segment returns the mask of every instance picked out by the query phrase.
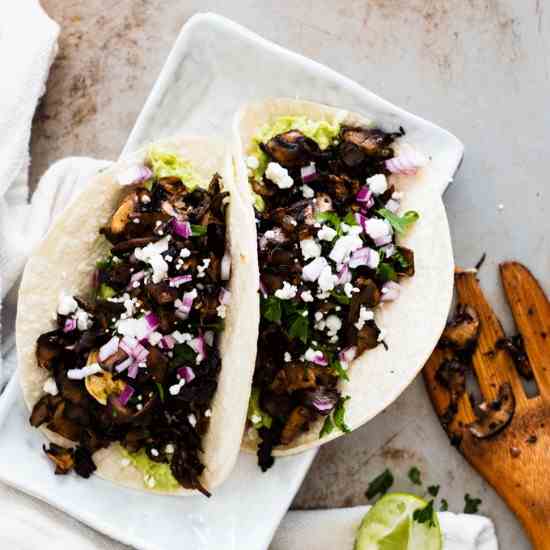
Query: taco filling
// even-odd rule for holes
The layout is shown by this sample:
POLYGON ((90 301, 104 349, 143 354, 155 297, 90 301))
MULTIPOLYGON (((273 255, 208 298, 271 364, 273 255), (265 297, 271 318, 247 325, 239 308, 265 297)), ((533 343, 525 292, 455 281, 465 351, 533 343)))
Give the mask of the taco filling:
POLYGON ((399 236, 409 230, 419 216, 415 211, 399 212, 402 195, 388 179, 392 172, 412 174, 427 160, 419 152, 408 150, 404 157, 394 151, 395 142, 404 132, 388 133, 376 128, 351 127, 284 115, 259 130, 245 160, 249 171, 249 182, 254 193, 260 270, 261 316, 258 351, 248 415, 249 427, 247 435, 258 439, 258 463, 265 472, 273 463, 272 450, 278 446, 291 446, 301 434, 319 425, 319 438, 335 430, 346 431, 345 409, 348 398, 340 389, 342 381, 347 381, 350 363, 369 349, 384 344, 384 328, 376 324, 375 311, 383 303, 398 299, 400 291, 400 278, 414 276, 414 252, 398 244, 399 236))
POLYGON ((111 246, 109 254, 97 264, 88 294, 79 296, 60 295, 55 329, 39 336, 36 347, 36 358, 39 367, 52 373, 44 385, 44 395, 34 406, 30 420, 34 427, 43 426, 76 444, 68 449, 52 443, 45 451, 56 467, 56 474, 73 470, 86 478, 96 469, 93 456, 96 451, 116 443, 122 447, 120 464, 137 468, 142 472, 145 486, 151 489, 174 490, 182 487, 208 493, 199 480, 205 467, 201 457, 201 442, 208 429, 221 363, 218 342, 230 296, 227 288, 231 260, 226 250, 226 205, 229 193, 223 191, 221 177, 215 174, 209 182, 202 182, 189 163, 171 152, 151 148, 145 164, 127 169, 117 180, 124 185, 122 196, 108 224, 101 231, 111 246))

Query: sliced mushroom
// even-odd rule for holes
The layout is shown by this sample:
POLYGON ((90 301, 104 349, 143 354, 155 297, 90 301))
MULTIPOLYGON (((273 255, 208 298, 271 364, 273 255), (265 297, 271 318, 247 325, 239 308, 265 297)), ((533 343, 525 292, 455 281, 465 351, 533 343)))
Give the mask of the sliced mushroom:
POLYGON ((121 235, 124 231, 129 221, 131 215, 134 211, 138 200, 137 193, 134 192, 127 195, 122 201, 113 215, 109 227, 109 231, 113 236, 121 235))
POLYGON ((120 403, 118 397, 113 394, 109 395, 108 400, 108 407, 111 421, 115 424, 131 424, 136 425, 143 424, 148 419, 157 399, 156 395, 152 391, 151 394, 141 410, 134 410, 120 403))
POLYGON ((515 399, 511 387, 509 383, 503 383, 500 387, 497 399, 489 403, 485 402, 480 405, 481 418, 468 426, 468 428, 474 437, 481 439, 485 439, 495 435, 505 428, 512 419, 515 409, 515 399))
POLYGON ((147 359, 147 367, 154 381, 163 384, 165 380, 168 370, 169 363, 168 360, 162 352, 156 347, 152 347, 149 352, 147 359))
POLYGON ((290 130, 290 131, 280 134, 270 139, 267 143, 262 145, 262 149, 272 158, 281 165, 287 168, 292 168, 305 166, 311 162, 313 156, 319 153, 319 147, 315 141, 307 137, 298 130, 290 130))
POLYGON ((165 305, 171 303, 175 301, 178 295, 178 290, 174 287, 170 287, 166 281, 162 282, 148 285, 147 288, 149 294, 157 304, 161 305, 165 305))
POLYGON ((331 211, 333 210, 333 205, 331 197, 326 193, 318 193, 315 199, 315 205, 314 209, 316 214, 331 211))
MULTIPOLYGON (((341 135, 343 142, 341 146, 343 150, 344 157, 343 159, 346 164, 352 149, 350 146, 354 146, 365 156, 380 159, 386 159, 393 156, 393 150, 389 146, 396 135, 387 133, 379 129, 371 129, 352 127, 342 128, 341 135)), ((354 158, 355 162, 358 155, 356 151, 354 158)), ((352 164, 349 166, 354 166, 358 164, 352 164)))
POLYGON ((51 442, 49 448, 43 447, 45 453, 55 466, 55 475, 64 475, 70 472, 74 465, 74 450, 65 448, 51 442))
POLYGON ((61 403, 62 399, 59 395, 53 396, 49 394, 45 394, 34 406, 30 418, 30 424, 34 427, 38 427, 52 419, 57 406, 61 403))
POLYGON ((48 423, 47 428, 52 431, 72 441, 79 441, 82 427, 73 420, 66 418, 65 411, 68 401, 67 403, 63 401, 57 407, 53 416, 52 420, 48 423))
POLYGON ((87 479, 97 468, 92 458, 91 452, 87 449, 83 447, 77 447, 74 452, 74 470, 79 476, 87 479))
POLYGON ((293 441, 300 431, 304 431, 311 419, 311 412, 304 406, 298 406, 292 410, 289 417, 284 426, 281 436, 281 444, 286 445, 290 444, 293 441))
POLYGON ((316 387, 316 381, 315 370, 302 363, 289 363, 278 372, 271 386, 272 391, 277 394, 285 393, 292 393, 293 391, 316 387))
POLYGON ((496 347, 499 349, 503 349, 509 354, 513 361, 516 368, 520 374, 520 375, 529 380, 533 379, 533 371, 526 353, 525 350, 522 336, 519 334, 511 338, 503 338, 496 342, 496 347))
POLYGON ((357 356, 361 355, 365 351, 377 347, 380 342, 378 340, 380 334, 380 330, 378 328, 375 324, 371 322, 367 322, 357 333, 357 356))
POLYGON ((465 391, 466 387, 466 367, 461 363, 454 359, 449 360, 444 360, 441 364, 436 373, 436 380, 442 385, 450 391, 452 404, 456 404, 465 391))
POLYGON ((455 316, 447 325, 440 340, 440 344, 446 347, 450 347, 456 350, 465 351, 471 350, 477 342, 480 330, 480 321, 477 312, 472 306, 459 304, 455 316))
POLYGON ((47 333, 41 334, 37 341, 36 356, 39 367, 44 368, 48 370, 52 370, 54 361, 61 355, 63 347, 58 340, 58 335, 57 331, 52 331, 47 333))
POLYGON ((398 274, 405 275, 409 277, 413 277, 415 273, 415 267, 414 254, 413 250, 402 246, 395 247, 400 255, 400 259, 395 262, 394 263, 395 270, 398 274))

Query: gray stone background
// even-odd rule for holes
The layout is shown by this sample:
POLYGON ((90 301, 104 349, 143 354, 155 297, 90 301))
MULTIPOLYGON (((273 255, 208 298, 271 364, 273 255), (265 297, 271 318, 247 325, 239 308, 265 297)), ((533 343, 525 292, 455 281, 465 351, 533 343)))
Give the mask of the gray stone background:
MULTIPOLYGON (((480 277, 507 329, 512 327, 497 283, 496 266, 502 259, 513 258, 526 262, 550 292, 548 177, 550 26, 550 12, 542 0, 293 0, 263 1, 259 0, 41 0, 45 9, 62 27, 59 54, 49 77, 47 92, 36 114, 31 147, 33 183, 54 160, 70 155, 82 155, 116 159, 182 25, 196 11, 213 11, 227 16, 278 43, 332 67, 389 100, 452 131, 466 144, 466 155, 461 169, 446 197, 457 263, 471 267, 485 250, 489 255, 480 277)), ((298 509, 364 504, 367 482, 388 466, 395 472, 397 489, 423 491, 409 484, 406 473, 413 464, 421 469, 426 484, 441 483, 440 495, 448 500, 452 511, 462 511, 465 491, 484 500, 480 511, 494 518, 503 550, 530 548, 516 520, 496 495, 448 444, 432 411, 421 380, 417 379, 398 401, 363 428, 322 448, 293 504, 298 509)))

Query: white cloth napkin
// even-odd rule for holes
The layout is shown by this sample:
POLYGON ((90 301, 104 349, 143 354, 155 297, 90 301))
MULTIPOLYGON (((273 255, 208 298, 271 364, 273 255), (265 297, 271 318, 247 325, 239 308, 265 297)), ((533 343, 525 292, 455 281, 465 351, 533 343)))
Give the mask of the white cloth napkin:
MULTIPOLYGON (((356 531, 363 517, 371 507, 358 505, 358 507, 313 511, 299 511, 289 512, 285 517, 274 538, 269 550, 353 550, 356 531)), ((456 514, 448 512, 441 512, 439 518, 444 537, 443 550, 498 550, 498 545, 492 521, 485 517, 476 515, 456 514)))

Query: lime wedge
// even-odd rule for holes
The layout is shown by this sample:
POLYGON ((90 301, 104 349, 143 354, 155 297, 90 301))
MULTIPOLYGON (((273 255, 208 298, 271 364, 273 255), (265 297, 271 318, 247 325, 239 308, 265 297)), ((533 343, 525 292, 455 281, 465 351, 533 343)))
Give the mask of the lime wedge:
POLYGON ((402 493, 392 493, 384 496, 374 505, 364 517, 358 530, 355 545, 355 550, 442 550, 442 539, 437 514, 434 514, 435 526, 430 527, 427 523, 419 523, 413 520, 413 512, 426 506, 428 502, 414 495, 402 493))

